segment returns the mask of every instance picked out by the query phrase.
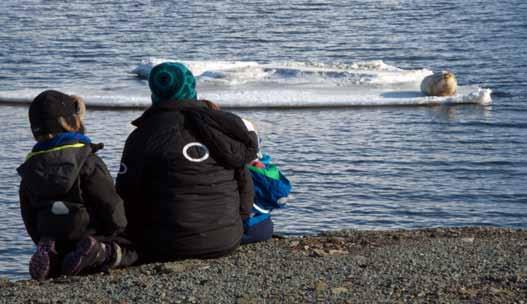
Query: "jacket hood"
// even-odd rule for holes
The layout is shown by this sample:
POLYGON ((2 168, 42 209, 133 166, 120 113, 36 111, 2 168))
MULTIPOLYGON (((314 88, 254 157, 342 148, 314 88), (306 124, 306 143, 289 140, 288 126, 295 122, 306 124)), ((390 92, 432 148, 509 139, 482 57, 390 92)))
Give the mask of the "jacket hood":
POLYGON ((152 106, 144 112, 142 116, 131 123, 140 127, 153 117, 162 112, 180 112, 185 118, 198 135, 200 140, 206 145, 211 152, 211 155, 215 158, 224 166, 228 168, 241 168, 257 157, 258 147, 258 142, 256 134, 247 130, 245 124, 241 118, 229 112, 218 110, 209 109, 205 103, 199 101, 180 101, 172 103, 166 103, 152 106))
POLYGON ((79 175, 81 169, 84 163, 92 151, 91 146, 83 143, 77 143, 58 147, 30 154, 27 159, 17 170, 19 174, 22 178, 23 184, 29 187, 28 191, 33 194, 42 198, 53 198, 67 194, 74 185, 79 175))

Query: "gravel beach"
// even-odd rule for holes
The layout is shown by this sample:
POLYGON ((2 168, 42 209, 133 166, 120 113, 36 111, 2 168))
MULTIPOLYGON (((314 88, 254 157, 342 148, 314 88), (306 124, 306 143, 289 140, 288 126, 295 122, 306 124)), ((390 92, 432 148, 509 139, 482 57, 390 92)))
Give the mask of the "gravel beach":
POLYGON ((347 230, 320 234, 315 236, 276 238, 267 242, 244 246, 228 257, 206 260, 191 260, 143 265, 120 270, 114 270, 110 273, 76 277, 64 277, 43 282, 27 280, 14 282, 0 278, 0 303, 371 303, 527 303, 527 231, 499 228, 437 228, 420 230, 370 231, 347 230))

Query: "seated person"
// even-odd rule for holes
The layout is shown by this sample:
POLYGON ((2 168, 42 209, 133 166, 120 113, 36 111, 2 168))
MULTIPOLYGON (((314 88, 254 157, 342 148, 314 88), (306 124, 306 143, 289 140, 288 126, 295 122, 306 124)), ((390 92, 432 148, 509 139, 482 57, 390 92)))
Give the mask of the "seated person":
MULTIPOLYGON (((196 81, 190 70, 181 63, 165 62, 153 67, 148 80, 151 93, 152 105, 139 118, 132 122, 136 127, 126 141, 122 157, 122 169, 117 178, 116 185, 118 192, 124 200, 128 222, 127 233, 137 247, 143 262, 172 260, 186 258, 212 258, 226 255, 232 252, 239 246, 243 232, 243 220, 249 216, 253 197, 240 197, 238 182, 238 176, 246 170, 244 166, 256 157, 257 143, 246 128, 241 118, 231 113, 209 108, 206 102, 197 98, 196 81)), ((250 179, 246 183, 252 187, 250 179)))
POLYGON ((23 220, 28 233, 38 247, 30 260, 29 271, 33 279, 42 280, 63 274, 72 275, 87 271, 99 271, 132 264, 137 258, 137 254, 130 247, 130 243, 118 235, 124 231, 127 224, 122 200, 115 191, 113 181, 103 161, 94 153, 102 148, 102 144, 93 144, 84 133, 83 117, 85 112, 85 105, 81 98, 55 91, 49 90, 41 93, 33 100, 29 108, 29 118, 32 132, 37 142, 23 164, 17 170, 21 177, 20 192, 20 203, 23 220))
MULTIPOLYGON (((271 157, 259 151, 258 158, 252 161, 247 167, 252 177, 254 192, 254 201, 250 217, 244 220, 244 234, 242 240, 242 244, 253 243, 270 239, 273 234, 273 223, 271 217, 271 210, 284 207, 287 201, 291 188, 290 182, 280 171, 277 166, 271 163, 271 157)), ((256 129, 252 123, 244 119, 248 129, 256 134, 257 140, 260 146, 261 142, 256 129)))
MULTIPOLYGON (((251 121, 242 118, 243 122, 250 133, 258 144, 258 149, 257 158, 251 161, 246 167, 247 170, 240 170, 237 176, 242 201, 249 200, 254 196, 250 216, 245 218, 243 222, 244 226, 244 233, 240 244, 248 244, 271 239, 274 231, 270 213, 273 209, 285 207, 291 188, 290 182, 280 171, 277 166, 271 163, 271 156, 261 153, 261 140, 255 127, 251 121), (250 188, 250 180, 254 181, 250 188)), ((207 100, 203 100, 207 107, 214 110, 220 110, 219 105, 207 100)))

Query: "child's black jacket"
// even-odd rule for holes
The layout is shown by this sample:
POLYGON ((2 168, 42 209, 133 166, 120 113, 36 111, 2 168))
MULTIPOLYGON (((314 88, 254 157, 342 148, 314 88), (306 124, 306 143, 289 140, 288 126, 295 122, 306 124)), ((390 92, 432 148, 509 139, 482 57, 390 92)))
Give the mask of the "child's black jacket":
POLYGON ((95 153, 96 145, 75 140, 71 140, 45 150, 35 151, 29 154, 27 159, 17 170, 22 179, 20 186, 20 204, 24 223, 28 232, 35 244, 43 237, 49 237, 59 240, 75 240, 87 235, 116 235, 123 231, 127 223, 122 199, 116 193, 112 179, 105 164, 95 153))

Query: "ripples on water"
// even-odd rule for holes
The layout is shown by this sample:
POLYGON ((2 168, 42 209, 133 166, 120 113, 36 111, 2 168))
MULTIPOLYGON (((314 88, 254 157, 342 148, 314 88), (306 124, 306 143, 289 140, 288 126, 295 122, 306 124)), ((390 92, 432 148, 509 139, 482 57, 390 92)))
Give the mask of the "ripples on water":
POLYGON ((495 89, 497 84, 507 92, 526 82, 526 55, 525 51, 527 3, 520 1, 455 1, 451 0, 399 1, 286 1, 254 1, 246 3, 235 1, 185 1, 175 4, 167 2, 135 1, 119 4, 107 1, 70 1, 66 4, 38 0, 21 2, 7 0, 0 4, 3 33, 0 37, 3 75, 10 80, 0 83, 1 89, 7 89, 14 83, 33 88, 48 87, 51 79, 58 84, 66 84, 82 78, 86 85, 100 85, 103 77, 109 87, 128 79, 122 72, 130 70, 146 56, 202 60, 296 61, 337 62, 349 63, 364 60, 381 59, 390 64, 404 68, 453 69, 463 84, 478 84, 495 89))
MULTIPOLYGON (((238 111, 241 115, 254 121, 264 136, 264 146, 294 185, 294 197, 288 208, 275 212, 277 232, 299 234, 344 228, 377 229, 472 225, 527 227, 527 162, 526 102, 527 56, 525 49, 527 34, 527 4, 522 1, 456 1, 452 0, 398 1, 259 1, 248 3, 237 1, 181 1, 177 3, 145 1, 129 1, 124 4, 106 1, 7 1, 0 2, 0 22, 4 25, 0 37, 0 90, 56 87, 78 83, 108 89, 144 85, 126 73, 148 56, 194 60, 302 61, 350 63, 362 60, 380 60, 402 68, 452 69, 462 85, 475 84, 494 89, 492 107, 469 106, 418 108, 389 108, 271 111, 238 111)), ((1 107, 0 119, 4 125, 0 134, 0 226, 0 274, 15 278, 27 278, 27 261, 33 249, 20 218, 18 207, 18 177, 15 170, 33 144, 28 128, 25 108, 1 107)), ((115 177, 125 137, 132 129, 129 122, 141 113, 134 111, 109 112, 91 111, 86 118, 90 137, 107 145, 100 153, 115 177)))

